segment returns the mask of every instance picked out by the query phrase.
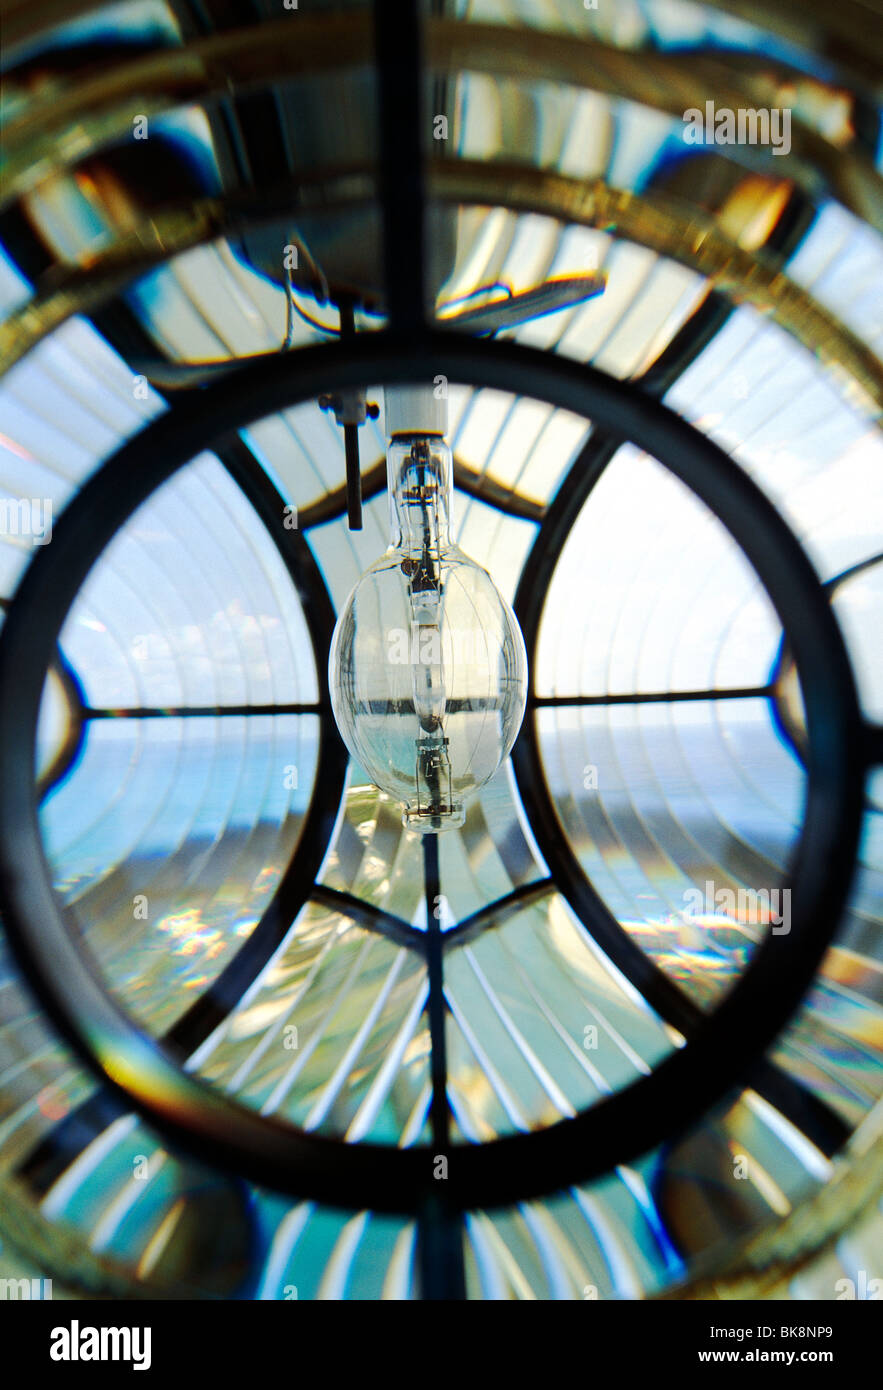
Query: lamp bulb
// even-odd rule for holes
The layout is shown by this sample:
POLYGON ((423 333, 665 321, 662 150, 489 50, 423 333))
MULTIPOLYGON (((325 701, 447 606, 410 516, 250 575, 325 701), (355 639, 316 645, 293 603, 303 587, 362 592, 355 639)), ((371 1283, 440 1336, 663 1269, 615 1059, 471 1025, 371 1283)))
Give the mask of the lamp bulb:
POLYGON ((490 779, 512 748, 524 715, 527 687, 527 660, 522 636, 513 612, 486 570, 461 551, 451 539, 452 460, 433 387, 386 391, 387 430, 392 434, 387 453, 391 538, 389 549, 362 575, 340 612, 330 646, 329 683, 334 719, 350 753, 377 786, 402 805, 404 826, 422 833, 443 831, 464 824, 466 800, 490 779))

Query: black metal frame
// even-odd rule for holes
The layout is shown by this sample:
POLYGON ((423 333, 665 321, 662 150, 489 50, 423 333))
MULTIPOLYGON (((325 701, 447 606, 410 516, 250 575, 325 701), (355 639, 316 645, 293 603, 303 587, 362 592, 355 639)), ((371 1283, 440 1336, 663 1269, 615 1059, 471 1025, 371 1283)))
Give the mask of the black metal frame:
MULTIPOLYGON (((839 918, 854 863, 865 769, 883 757, 883 731, 862 725, 843 641, 804 554, 772 507, 721 451, 647 398, 680 371, 679 343, 673 343, 639 389, 524 349, 462 343, 424 329, 425 281, 418 7, 414 1, 394 7, 375 0, 375 44, 379 78, 380 181, 391 331, 364 345, 312 350, 211 387, 119 451, 73 502, 57 527, 51 555, 41 552, 22 583, 0 642, 0 746, 10 750, 10 776, 0 796, 0 877, 12 940, 48 1012, 91 1067, 171 1138, 212 1161, 302 1197, 420 1214, 420 1263, 424 1297, 465 1296, 460 1212, 467 1207, 507 1205, 607 1171, 697 1117, 755 1063, 801 999, 839 918), (630 437, 661 459, 720 515, 764 578, 795 648, 806 697, 809 738, 807 815, 794 865, 795 937, 768 939, 737 986, 712 1018, 700 1020, 658 979, 589 886, 563 840, 542 774, 532 709, 514 756, 519 786, 550 867, 584 922, 638 983, 649 987, 664 1015, 687 1025, 688 1044, 649 1076, 570 1121, 484 1146, 450 1146, 444 1056, 443 951, 552 890, 552 880, 526 885, 442 935, 431 910, 439 886, 436 842, 424 842, 433 1092, 433 1155, 441 1149, 451 1160, 447 1183, 433 1182, 432 1155, 371 1145, 348 1146, 250 1116, 175 1070, 175 1053, 145 1039, 124 1019, 68 936, 40 846, 31 757, 45 663, 69 605, 100 549, 136 502, 206 444, 205 420, 227 434, 225 463, 243 464, 238 426, 337 385, 429 379, 443 366, 459 379, 537 397, 590 417, 608 433, 595 436, 583 462, 592 484, 621 441, 630 437), (122 1051, 108 1058, 89 1034, 101 1025, 122 1051)), ((544 560, 537 541, 518 596, 523 622, 535 643, 544 560)), ((358 900, 317 886, 311 896, 389 933, 397 922, 358 900)), ((571 472, 540 532, 544 545, 584 485, 571 472)), ((217 1013, 218 1001, 198 1007, 175 1042, 190 1046, 217 1013)), ((714 299, 696 321, 712 335, 727 311, 714 299)), ((272 940, 301 891, 282 910, 271 904, 272 940)), ((223 990, 225 1009, 244 977, 239 952, 233 991, 223 990)), ((303 885, 301 854, 288 871, 303 885)), ((261 470, 245 462, 251 486, 261 470)))
MULTIPOLYGON (((331 711, 327 674, 327 656, 335 619, 333 606, 317 563, 304 537, 281 524, 286 503, 242 439, 237 436, 218 449, 218 456, 264 524, 282 556, 300 600, 313 651, 319 692, 319 703, 314 707, 307 705, 295 712, 315 714, 319 722, 319 741, 315 774, 310 799, 296 848, 272 898, 251 935, 210 987, 174 1025, 164 1041, 186 1056, 192 1053, 230 1012, 284 938, 307 899, 331 841, 346 782, 348 756, 340 740, 331 711)), ((272 712, 285 713, 287 708, 278 706, 272 712)))
POLYGON ((590 1179, 640 1154, 698 1117, 760 1058, 802 998, 839 919, 851 878, 861 816, 865 745, 849 661, 826 596, 794 536, 761 492, 722 451, 663 406, 594 369, 511 344, 469 341, 430 329, 321 346, 236 374, 154 423, 120 450, 84 487, 59 519, 51 546, 37 553, 18 590, 0 639, 0 745, 10 752, 0 802, 0 878, 11 940, 49 1014, 87 1062, 170 1138, 211 1161, 271 1187, 338 1205, 409 1212, 439 1204, 431 1151, 370 1144, 347 1145, 247 1112, 180 1070, 176 1053, 144 1037, 108 996, 90 963, 82 956, 53 891, 41 845, 33 780, 33 751, 40 692, 61 625, 94 560, 137 504, 206 445, 207 420, 221 450, 250 422, 336 387, 364 386, 370 380, 418 382, 443 371, 450 379, 530 396, 591 419, 615 438, 629 438, 664 463, 722 518, 765 584, 786 630, 802 680, 809 738, 806 818, 791 872, 793 933, 767 939, 719 1009, 701 1023, 684 1048, 665 1059, 653 1073, 575 1117, 535 1133, 505 1137, 483 1146, 447 1145, 446 1210, 506 1205, 590 1179))
MULTIPOLYGON (((557 814, 542 759, 537 711, 546 708, 603 706, 722 699, 772 698, 772 685, 729 689, 544 697, 535 691, 536 656, 546 596, 565 541, 599 478, 620 445, 618 441, 600 432, 591 435, 569 470, 547 512, 522 571, 513 605, 525 639, 529 676, 528 711, 511 756, 517 789, 527 818, 552 880, 592 937, 656 1012, 688 1039, 701 1027, 703 1012, 626 931, 591 884, 571 846, 557 814)), ((831 1155, 845 1142, 850 1130, 834 1111, 765 1059, 759 1059, 746 1072, 745 1079, 802 1129, 824 1153, 831 1155)))

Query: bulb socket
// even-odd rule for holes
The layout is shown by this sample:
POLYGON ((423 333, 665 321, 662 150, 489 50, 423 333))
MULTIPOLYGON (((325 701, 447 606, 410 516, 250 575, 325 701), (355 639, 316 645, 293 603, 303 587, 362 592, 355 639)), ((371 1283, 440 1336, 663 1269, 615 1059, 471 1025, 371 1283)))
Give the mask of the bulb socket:
POLYGON ((397 435, 435 435, 445 437, 448 427, 448 406, 445 382, 437 386, 425 385, 384 388, 384 407, 386 435, 391 439, 397 435))

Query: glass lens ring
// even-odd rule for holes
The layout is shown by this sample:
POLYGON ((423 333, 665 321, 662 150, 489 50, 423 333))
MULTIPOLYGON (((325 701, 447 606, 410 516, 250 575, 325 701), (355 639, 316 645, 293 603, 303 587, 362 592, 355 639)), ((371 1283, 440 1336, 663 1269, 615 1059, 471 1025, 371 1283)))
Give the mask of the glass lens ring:
POLYGON ((0 798, 0 882, 11 941, 49 1013, 94 1069, 172 1139, 248 1177, 300 1195, 382 1210, 411 1211, 434 1189, 430 1151, 342 1144, 246 1112, 184 1073, 174 1053, 146 1039, 105 993, 72 939, 50 882, 37 823, 33 773, 37 710, 57 635, 84 578, 104 547, 142 499, 208 444, 267 415, 329 390, 376 380, 419 383, 442 371, 452 380, 514 392, 564 408, 645 449, 684 481, 719 516, 757 570, 788 634, 804 690, 808 734, 806 815, 794 863, 792 902, 795 931, 760 949, 742 979, 695 1036, 651 1074, 579 1115, 542 1131, 477 1146, 453 1146, 447 1197, 457 1207, 499 1206, 588 1179, 636 1156, 703 1111, 760 1055, 797 1006, 837 925, 854 864, 863 794, 862 728, 851 667, 824 592, 797 541, 770 503, 722 450, 632 385, 526 347, 429 332, 405 339, 373 333, 371 343, 329 344, 238 373, 155 423, 119 451, 83 488, 58 523, 52 546, 39 551, 23 580, 0 637, 0 744, 7 773, 0 798), (205 420, 212 420, 213 441, 205 439, 205 420))

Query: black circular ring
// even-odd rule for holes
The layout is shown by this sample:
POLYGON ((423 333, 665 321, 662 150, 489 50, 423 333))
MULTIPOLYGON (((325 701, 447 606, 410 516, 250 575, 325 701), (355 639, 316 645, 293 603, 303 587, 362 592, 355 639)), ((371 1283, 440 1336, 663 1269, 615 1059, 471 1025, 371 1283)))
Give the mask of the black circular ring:
POLYGON ((447 1203, 461 1209, 506 1205, 589 1180, 645 1152, 705 1111, 771 1043, 800 1001, 835 930, 850 882, 860 829, 864 764, 856 689, 844 643, 818 579, 797 540, 767 498, 725 453, 663 405, 596 369, 518 345, 428 330, 404 337, 385 332, 304 350, 244 369, 196 394, 181 410, 160 418, 122 448, 90 479, 59 519, 51 546, 38 551, 14 598, 0 638, 0 739, 5 775, 0 796, 0 893, 12 944, 44 1004, 81 1056, 166 1136, 206 1159, 278 1190, 349 1208, 413 1213, 437 1189, 431 1149, 339 1142, 249 1111, 181 1070, 174 1055, 144 1035, 106 992, 89 959, 79 949, 54 892, 40 836, 34 788, 34 754, 37 717, 45 673, 64 619, 96 556, 136 505, 194 455, 256 420, 336 388, 383 382, 419 382, 439 377, 533 397, 581 416, 654 455, 719 515, 756 569, 789 635, 802 683, 809 739, 806 814, 792 867, 792 934, 767 937, 728 996, 685 1046, 627 1088, 546 1129, 448 1149, 447 1203))

